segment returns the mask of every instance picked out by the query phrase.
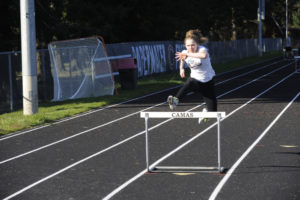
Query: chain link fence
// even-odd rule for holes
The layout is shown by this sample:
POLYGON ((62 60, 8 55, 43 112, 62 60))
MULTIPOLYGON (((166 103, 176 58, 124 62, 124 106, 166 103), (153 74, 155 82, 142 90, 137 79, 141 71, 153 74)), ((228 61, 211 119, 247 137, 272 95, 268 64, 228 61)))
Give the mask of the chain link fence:
MULTIPOLYGON (((179 63, 175 61, 175 52, 180 51, 185 48, 183 42, 179 41, 160 41, 156 42, 137 42, 110 44, 106 45, 108 56, 116 56, 130 54, 137 59, 138 71, 138 76, 141 77, 157 73, 161 73, 175 71, 179 69, 179 63)), ((15 52, 1 52, 0 54, 0 113, 10 112, 22 108, 22 77, 21 54, 20 50, 15 52)), ((205 45, 209 50, 212 63, 222 63, 247 57, 258 55, 258 43, 257 39, 243 39, 245 40, 240 40, 221 42, 210 42, 205 45)), ((38 86, 38 91, 39 101, 48 101, 53 99, 53 80, 51 70, 51 64, 48 49, 37 50, 37 64, 38 86)), ((263 38, 263 51, 265 52, 282 50, 282 38, 263 38)))

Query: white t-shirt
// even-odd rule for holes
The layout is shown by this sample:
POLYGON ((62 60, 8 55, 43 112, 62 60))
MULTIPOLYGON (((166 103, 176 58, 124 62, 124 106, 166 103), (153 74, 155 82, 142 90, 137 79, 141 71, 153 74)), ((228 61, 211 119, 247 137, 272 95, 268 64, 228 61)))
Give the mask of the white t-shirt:
MULTIPOLYGON (((197 58, 191 57, 187 57, 185 60, 185 61, 191 70, 191 72, 190 77, 195 79, 199 81, 204 83, 209 81, 212 80, 215 75, 215 72, 213 68, 212 67, 209 54, 205 46, 198 46, 198 52, 204 48, 204 49, 207 53, 207 57, 204 59, 197 58)), ((187 50, 183 50, 182 53, 187 53, 187 50)))

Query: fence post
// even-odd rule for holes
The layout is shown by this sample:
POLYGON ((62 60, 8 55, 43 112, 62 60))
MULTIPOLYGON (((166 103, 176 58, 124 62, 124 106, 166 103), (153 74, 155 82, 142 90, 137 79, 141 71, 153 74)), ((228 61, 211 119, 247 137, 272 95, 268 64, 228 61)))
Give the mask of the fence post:
POLYGON ((12 64, 11 57, 11 53, 9 53, 8 56, 9 73, 9 77, 10 93, 10 111, 13 111, 14 100, 13 99, 13 90, 12 75, 12 64))
POLYGON ((41 67, 42 73, 41 72, 42 79, 41 77, 42 81, 44 95, 43 93, 44 96, 44 99, 47 99, 47 95, 46 84, 46 75, 45 60, 45 51, 40 51, 39 54, 40 52, 41 62, 41 67))

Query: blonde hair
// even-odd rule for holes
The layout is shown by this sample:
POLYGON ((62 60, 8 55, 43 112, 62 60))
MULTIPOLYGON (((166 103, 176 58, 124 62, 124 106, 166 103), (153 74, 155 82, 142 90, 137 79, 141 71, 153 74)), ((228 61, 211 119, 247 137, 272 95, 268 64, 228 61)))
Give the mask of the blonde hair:
POLYGON ((185 37, 184 42, 188 39, 192 39, 198 44, 203 44, 207 42, 208 42, 208 38, 207 37, 203 37, 203 36, 200 30, 198 29, 192 29, 194 30, 190 30, 186 32, 186 36, 185 37))

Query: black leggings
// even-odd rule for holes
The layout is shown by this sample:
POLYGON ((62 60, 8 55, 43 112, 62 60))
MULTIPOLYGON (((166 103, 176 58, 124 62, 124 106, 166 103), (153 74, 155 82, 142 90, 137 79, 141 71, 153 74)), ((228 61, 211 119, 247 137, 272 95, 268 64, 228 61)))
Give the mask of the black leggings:
POLYGON ((200 82, 193 78, 189 77, 187 81, 184 84, 179 90, 176 95, 177 98, 179 99, 186 95, 187 93, 191 91, 198 92, 201 94, 207 106, 208 111, 217 111, 217 100, 215 95, 214 84, 214 79, 205 83, 200 82))

